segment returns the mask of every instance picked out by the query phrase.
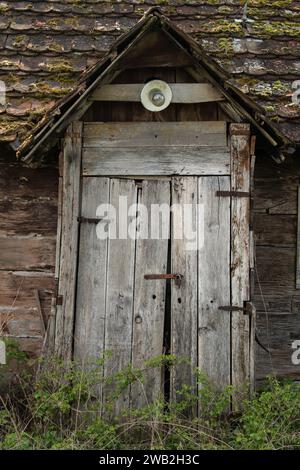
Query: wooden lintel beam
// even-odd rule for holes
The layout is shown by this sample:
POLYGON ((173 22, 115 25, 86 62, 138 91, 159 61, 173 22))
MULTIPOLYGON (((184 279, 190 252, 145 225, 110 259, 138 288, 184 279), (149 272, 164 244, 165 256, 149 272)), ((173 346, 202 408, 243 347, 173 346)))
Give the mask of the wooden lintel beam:
MULTIPOLYGON (((223 101, 224 97, 214 86, 208 83, 171 83, 170 85, 173 94, 172 103, 197 103, 208 102, 223 101)), ((91 96, 91 100, 96 101, 112 101, 135 102, 139 102, 141 93, 141 92, 145 84, 107 84, 99 87, 91 96)))

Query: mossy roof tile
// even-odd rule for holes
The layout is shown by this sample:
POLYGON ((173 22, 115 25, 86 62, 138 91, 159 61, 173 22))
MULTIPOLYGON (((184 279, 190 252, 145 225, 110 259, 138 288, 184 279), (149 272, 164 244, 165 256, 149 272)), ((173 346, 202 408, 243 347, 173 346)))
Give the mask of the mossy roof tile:
POLYGON ((291 0, 248 0, 247 15, 245 19, 242 0, 118 0, 114 2, 107 0, 49 0, 45 1, 0 1, 0 79, 6 81, 8 105, 1 108, 0 131, 0 140, 24 140, 35 124, 39 113, 44 113, 75 86, 81 75, 87 67, 103 57, 117 38, 132 27, 151 6, 156 6, 180 28, 191 35, 226 70, 231 73, 233 83, 264 107, 267 113, 271 114, 288 137, 300 141, 299 124, 297 132, 297 120, 299 116, 299 108, 291 103, 292 83, 300 77, 300 2, 291 0), (54 78, 59 73, 61 82, 54 78))

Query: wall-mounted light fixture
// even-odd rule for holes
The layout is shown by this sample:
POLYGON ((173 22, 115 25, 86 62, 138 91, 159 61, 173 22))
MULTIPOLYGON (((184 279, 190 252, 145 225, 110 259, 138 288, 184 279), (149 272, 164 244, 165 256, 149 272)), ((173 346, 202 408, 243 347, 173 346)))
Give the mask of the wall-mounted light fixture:
POLYGON ((171 102, 172 98, 172 91, 169 85, 165 82, 161 80, 151 80, 144 86, 141 92, 141 102, 146 109, 153 112, 158 112, 163 110, 167 108, 171 102))

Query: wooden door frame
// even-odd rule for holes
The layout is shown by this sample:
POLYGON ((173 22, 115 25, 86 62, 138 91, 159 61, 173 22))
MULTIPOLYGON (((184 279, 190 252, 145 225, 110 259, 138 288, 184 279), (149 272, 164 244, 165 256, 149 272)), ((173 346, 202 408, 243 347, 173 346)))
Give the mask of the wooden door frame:
MULTIPOLYGON (((60 169, 59 185, 60 191, 58 217, 56 268, 55 272, 57 285, 57 289, 52 304, 52 314, 48 330, 48 348, 64 359, 72 360, 73 350, 73 342, 78 254, 79 225, 78 218, 80 214, 82 148, 83 122, 76 121, 70 124, 64 138, 60 169)), ((251 289, 250 282, 253 269, 253 235, 249 218, 251 211, 250 203, 251 197, 231 197, 231 306, 244 308, 246 302, 251 302, 251 289)), ((254 384, 254 356, 255 312, 253 308, 251 317, 242 311, 220 312, 220 315, 231 315, 231 379, 232 385, 237 387, 247 382, 254 384)), ((231 183, 231 190, 239 192, 249 192, 250 196, 251 187, 250 180, 253 176, 251 172, 251 161, 254 157, 250 155, 250 125, 233 123, 230 127, 231 183)))
MULTIPOLYGON (((231 197, 231 306, 243 308, 252 300, 253 277, 252 273, 254 268, 253 258, 254 248, 253 243, 254 239, 251 224, 252 200, 253 196, 251 193, 253 186, 251 181, 253 177, 253 167, 251 163, 250 138, 250 124, 230 124, 231 190, 233 191, 249 193, 249 197, 231 197)), ((234 387, 238 388, 249 382, 253 387, 254 381, 254 350, 255 328, 255 308, 250 308, 248 312, 236 311, 231 311, 231 382, 234 387)))

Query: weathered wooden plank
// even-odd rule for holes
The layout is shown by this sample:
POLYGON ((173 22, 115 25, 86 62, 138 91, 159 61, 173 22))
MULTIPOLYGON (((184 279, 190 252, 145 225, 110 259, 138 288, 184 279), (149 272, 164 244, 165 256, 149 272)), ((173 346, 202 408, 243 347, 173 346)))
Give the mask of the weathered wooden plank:
MULTIPOLYGON (((54 168, 44 168, 34 169, 26 168, 12 164, 8 165, 6 161, 6 166, 0 165, 0 210, 1 214, 0 235, 4 237, 14 236, 19 237, 34 235, 50 237, 55 236, 56 230, 57 183, 57 170, 54 168)), ((27 253, 26 241, 24 239, 24 253, 21 253, 21 240, 15 240, 17 245, 16 250, 20 256, 20 261, 17 262, 18 266, 10 266, 5 261, 5 265, 9 269, 28 269, 27 262, 30 253, 27 253), (21 266, 21 258, 24 256, 25 265, 21 266)), ((5 246, 1 251, 4 257, 8 255, 4 253, 5 246)), ((39 242, 33 242, 37 248, 39 242)), ((36 247, 33 252, 37 255, 36 247)), ((48 247, 45 247, 45 251, 48 252, 48 247)), ((12 253, 12 260, 14 257, 14 253, 12 253)))
MULTIPOLYGON (((77 282, 77 294, 75 328, 74 345, 74 357, 84 364, 88 367, 90 362, 102 358, 104 349, 105 319, 106 285, 107 239, 100 239, 97 235, 97 224, 90 223, 82 221, 80 229, 80 236, 78 269, 77 282)), ((109 180, 105 178, 84 178, 82 186, 82 203, 81 216, 88 218, 96 218, 97 208, 100 204, 109 204, 109 180)), ((101 397, 101 390, 99 394, 101 397)))
POLYGON ((29 201, 57 200, 58 178, 58 174, 57 169, 53 167, 35 168, 30 168, 18 165, 15 161, 15 165, 9 164, 6 160, 5 165, 0 165, 0 201, 15 199, 20 199, 23 201, 31 202, 29 201))
POLYGON ((197 208, 198 180, 194 177, 185 178, 175 177, 172 181, 172 209, 171 272, 183 274, 183 279, 179 282, 173 281, 171 285, 171 352, 180 359, 184 359, 185 362, 174 367, 171 374, 171 396, 176 401, 181 397, 175 394, 185 386, 196 387, 195 372, 197 365, 197 325, 198 321, 197 288, 198 232, 199 225, 197 208), (194 240, 190 236, 194 234, 194 240))
POLYGON ((0 310, 3 315, 7 315, 14 314, 18 315, 18 318, 21 322, 24 314, 25 315, 29 312, 36 312, 36 303, 33 290, 38 289, 41 297, 42 308, 47 317, 50 311, 51 296, 54 289, 54 277, 52 273, 39 272, 35 271, 8 271, 2 270, 0 273, 0 281, 1 285, 0 296, 0 310))
MULTIPOLYGON (((62 179, 63 169, 63 154, 64 153, 60 152, 59 157, 59 163, 60 169, 58 183, 58 195, 57 218, 56 248, 55 259, 55 290, 57 289, 58 285, 58 281, 60 269, 61 244, 62 234, 62 214, 63 192, 63 183, 62 179)), ((51 311, 48 323, 45 342, 44 343, 44 349, 47 355, 51 355, 54 351, 55 345, 56 302, 56 292, 54 292, 51 302, 51 311)))
POLYGON ((77 219, 79 215, 80 185, 81 152, 82 138, 82 123, 76 121, 69 126, 64 140, 63 159, 63 186, 62 219, 61 258, 60 265, 58 294, 62 296, 63 300, 62 305, 57 305, 56 316, 56 323, 55 346, 56 352, 66 359, 71 358, 72 354, 73 340, 74 316, 75 294, 77 267, 78 235, 78 224, 77 219))
POLYGON ((226 122, 218 121, 203 121, 201 122, 157 122, 137 123, 133 122, 95 123, 85 123, 84 128, 83 147, 87 148, 92 147, 96 148, 111 147, 124 148, 151 147, 159 147, 175 145, 178 146, 214 146, 226 147, 227 143, 226 126, 226 122))
MULTIPOLYGON (((115 374, 131 362, 132 340, 133 306, 134 278, 135 246, 135 240, 128 237, 126 227, 117 220, 117 238, 113 237, 114 226, 110 222, 109 227, 108 254, 107 259, 107 275, 105 329, 105 350, 111 352, 111 357, 107 358, 104 372, 106 377, 115 374)), ((130 180, 122 180, 112 179, 110 185, 110 203, 114 208, 119 208, 118 212, 123 213, 119 205, 119 195, 127 198, 128 207, 137 202, 137 189, 134 181, 130 180)), ((115 413, 119 414, 121 409, 129 406, 129 395, 127 391, 119 399, 115 401, 115 413)), ((103 391, 104 401, 111 391, 108 385, 103 391)), ((131 229, 135 232, 135 222, 132 222, 131 229)), ((125 218, 128 216, 125 212, 125 218)))
POLYGON ((26 237, 22 236, 6 237, 0 236, 0 263, 1 269, 10 270, 40 270, 53 271, 55 263, 55 249, 56 241, 55 237, 26 237))
POLYGON ((26 336, 29 337, 38 337, 42 338, 41 323, 37 308, 33 308, 30 310, 14 309, 9 312, 6 311, 0 307, 0 329, 1 333, 12 335, 14 337, 26 336))
POLYGON ((295 289, 295 292, 286 295, 282 294, 277 294, 274 288, 274 293, 271 295, 263 295, 263 298, 260 294, 256 293, 254 297, 254 301, 257 311, 261 312, 266 311, 272 315, 281 315, 300 314, 300 300, 299 291, 295 289))
MULTIPOLYGON (((163 353, 164 325, 165 316, 166 280, 145 280, 144 275, 150 273, 167 273, 168 244, 170 215, 168 207, 170 206, 170 183, 166 181, 144 181, 138 193, 138 205, 139 217, 137 222, 139 228, 136 243, 134 298, 133 339, 132 350, 132 362, 134 367, 144 369, 144 362, 163 353), (151 211, 154 204, 158 205, 167 204, 167 210, 166 217, 163 222, 165 231, 164 238, 156 239, 151 238, 150 214, 152 225, 155 221, 155 225, 158 230, 160 225, 151 211), (147 212, 142 208, 146 206, 147 212)), ((131 403, 133 407, 140 407, 152 402, 163 392, 162 374, 158 368, 148 369, 145 373, 145 380, 143 384, 133 384, 131 391, 131 403)))
MULTIPOLYGON (((232 238, 231 245, 231 270, 232 278, 231 301, 233 306, 243 307, 245 302, 250 300, 250 263, 249 236, 250 198, 244 198, 232 197, 231 210, 232 238)), ((232 332, 231 336, 232 340, 232 383, 234 387, 238 387, 244 384, 250 379, 250 354, 254 353, 250 349, 250 331, 251 329, 249 316, 242 313, 244 312, 232 312, 232 332)), ((250 130, 249 125, 243 124, 232 124, 230 129, 231 135, 231 166, 232 170, 231 183, 232 190, 249 192, 250 186, 250 155, 249 146, 250 130)))
POLYGON ((198 103, 204 103, 220 101, 224 101, 224 97, 214 86, 209 83, 190 83, 186 84, 179 83, 175 84, 170 84, 173 94, 172 102, 177 103, 183 103, 187 104, 198 103))
POLYGON ((260 312, 257 316, 257 333, 261 342, 269 349, 270 354, 265 351, 256 344, 256 380, 261 381, 271 374, 276 374, 277 377, 282 379, 286 378, 300 380, 299 365, 293 364, 291 358, 294 351, 292 347, 292 341, 300 339, 300 327, 299 314, 289 315, 284 315, 277 314, 273 315, 269 313, 268 317, 264 312, 260 312))
MULTIPOLYGON (((162 70, 166 70, 166 67, 173 67, 171 66, 181 67, 191 65, 193 62, 190 55, 185 51, 177 46, 175 42, 171 39, 161 30, 148 31, 141 42, 136 43, 135 47, 130 48, 125 58, 120 62, 119 66, 126 69, 136 68, 138 73, 141 67, 151 67, 157 69, 158 74, 162 70)), ((156 77, 157 73, 152 75, 156 77)))
POLYGON ((268 246, 272 245, 289 246, 296 246, 297 224, 297 219, 296 215, 286 214, 276 214, 258 213, 254 213, 254 227, 256 244, 261 246, 265 245, 268 246))
POLYGON ((283 176, 279 176, 273 175, 273 177, 265 178, 256 178, 254 188, 254 210, 257 212, 266 212, 270 214, 297 215, 297 205, 298 183, 298 178, 286 178, 283 176))
POLYGON ((298 188, 298 217, 297 224, 298 222, 297 235, 297 261, 296 284, 296 288, 300 289, 300 185, 298 188))
POLYGON ((104 176, 147 175, 229 175, 230 171, 229 153, 227 149, 208 147, 178 147, 170 147, 148 148, 145 150, 130 148, 112 148, 98 149, 92 148, 83 150, 83 175, 88 176, 95 176, 100 175, 104 176))
MULTIPOLYGON (((295 283, 296 250, 294 246, 258 246, 256 248, 256 261, 260 284, 264 295, 271 295, 275 293, 279 295, 290 295, 297 294, 295 283)), ((258 283, 256 283, 255 293, 260 294, 258 283)))
MULTIPOLYGON (((224 97, 214 86, 209 83, 169 83, 173 95, 172 98, 172 103, 202 103, 219 101, 223 101, 224 97)), ((140 102, 141 98, 141 92, 145 84, 131 84, 110 84, 104 85, 95 90, 91 96, 91 100, 104 101, 140 102)))
POLYGON ((276 314, 284 314, 288 315, 292 313, 300 313, 299 302, 296 300, 293 303, 293 299, 298 299, 297 296, 280 294, 278 295, 274 289, 274 294, 264 295, 262 297, 261 293, 256 292, 253 296, 252 300, 258 312, 264 311, 265 309, 273 315, 276 314))
POLYGON ((14 198, 11 194, 0 202, 1 224, 0 231, 0 235, 8 236, 13 235, 33 235, 52 236, 56 234, 57 212, 57 199, 52 199, 45 194, 43 198, 28 200, 20 198, 14 198))
POLYGON ((199 245, 198 277, 199 275, 198 286, 198 366, 201 371, 205 372, 218 387, 223 388, 230 384, 230 368, 231 362, 230 353, 230 312, 220 311, 219 306, 230 305, 230 198, 216 196, 216 191, 221 190, 230 191, 230 177, 200 177, 199 182, 199 204, 203 205, 203 216, 198 225, 203 227, 203 246, 199 245))

